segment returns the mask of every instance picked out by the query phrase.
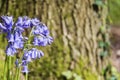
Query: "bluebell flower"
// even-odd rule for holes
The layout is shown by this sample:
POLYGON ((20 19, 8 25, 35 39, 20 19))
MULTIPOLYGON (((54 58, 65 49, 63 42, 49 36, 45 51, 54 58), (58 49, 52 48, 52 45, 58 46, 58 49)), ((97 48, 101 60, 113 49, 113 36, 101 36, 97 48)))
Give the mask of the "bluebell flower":
POLYGON ((40 24, 40 21, 36 18, 32 19, 31 20, 31 26, 36 26, 40 24))
POLYGON ((18 41, 14 41, 13 46, 14 48, 18 49, 22 49, 24 46, 24 42, 21 40, 16 40, 18 41))
POLYGON ((38 37, 34 37, 33 44, 35 46, 40 46, 39 43, 39 38, 38 37))
POLYGON ((47 44, 49 45, 53 42, 53 38, 51 36, 47 36, 47 44))
POLYGON ((30 56, 33 60, 34 59, 40 58, 45 55, 44 54, 42 51, 35 48, 32 48, 30 51, 30 56))
POLYGON ((19 31, 23 32, 24 30, 23 26, 23 22, 22 17, 18 17, 18 19, 16 23, 15 24, 16 27, 19 31))
POLYGON ((31 62, 32 60, 30 56, 30 53, 26 50, 25 49, 24 54, 22 60, 26 60, 27 62, 31 62))
POLYGON ((22 66, 27 66, 27 64, 30 63, 26 60, 22 60, 22 66))
POLYGON ((22 49, 24 46, 24 40, 22 39, 24 39, 21 32, 18 30, 14 30, 14 33, 8 33, 7 36, 8 42, 11 42, 12 46, 16 49, 22 49))
POLYGON ((18 27, 22 32, 25 28, 29 28, 31 24, 31 19, 26 16, 22 17, 19 17, 15 25, 17 26, 15 27, 18 27))
POLYGON ((42 27, 43 31, 41 31, 41 34, 45 35, 43 36, 48 36, 49 35, 49 31, 46 25, 45 24, 41 24, 41 29, 42 27))
POLYGON ((22 71, 23 73, 27 73, 29 72, 28 70, 28 66, 27 66, 29 62, 31 62, 33 60, 41 58, 41 57, 45 55, 44 54, 42 51, 35 48, 29 49, 29 47, 27 47, 27 50, 26 47, 27 46, 29 45, 28 44, 32 45, 28 42, 32 42, 28 40, 28 37, 22 35, 25 34, 22 32, 26 30, 25 29, 31 28, 29 29, 33 31, 30 32, 31 33, 32 32, 32 36, 31 38, 31 34, 29 36, 30 39, 33 38, 33 45, 36 46, 44 46, 49 45, 53 42, 53 38, 50 36, 49 35, 50 33, 46 25, 42 23, 36 18, 31 19, 26 16, 22 17, 19 17, 17 21, 17 22, 14 23, 13 21, 13 17, 11 16, 3 16, 1 17, 3 22, 4 23, 0 23, 0 31, 1 31, 7 34, 8 46, 7 46, 5 51, 7 56, 13 56, 17 53, 19 49, 24 50, 24 53, 22 57, 22 61, 19 61, 17 58, 15 62, 16 67, 18 67, 22 66, 22 71), (15 25, 14 27, 12 26, 15 25), (25 44, 25 48, 24 46, 25 44))
POLYGON ((28 70, 28 66, 23 66, 22 71, 21 72, 26 73, 30 72, 28 70))
POLYGON ((21 31, 17 28, 14 30, 14 36, 15 40, 23 39, 23 36, 21 31))
POLYGON ((35 48, 30 49, 29 51, 25 51, 23 58, 23 60, 30 61, 30 60, 39 58, 45 55, 44 54, 42 51, 35 48))
POLYGON ((6 49, 5 51, 7 56, 13 56, 16 52, 17 54, 17 50, 10 44, 9 44, 6 49))
POLYGON ((27 59, 22 59, 25 60, 28 62, 32 62, 32 60, 29 54, 26 58, 27 59))
POLYGON ((22 27, 23 23, 23 18, 22 17, 18 17, 18 19, 16 23, 15 22, 15 26, 20 27, 22 27))
POLYGON ((35 27, 35 29, 31 32, 35 35, 39 35, 41 30, 39 27, 35 27))
POLYGON ((36 46, 45 46, 49 45, 53 42, 53 38, 50 36, 45 37, 41 37, 37 36, 38 37, 34 37, 33 44, 36 46))
POLYGON ((39 50, 37 54, 37 58, 40 58, 45 55, 44 54, 43 52, 39 50))
POLYGON ((37 25, 33 31, 32 33, 35 35, 41 35, 48 36, 49 35, 49 31, 46 25, 41 23, 42 24, 37 25))
POLYGON ((29 52, 29 57, 30 55, 31 59, 37 59, 37 56, 38 52, 36 48, 32 48, 29 52))
POLYGON ((19 59, 16 59, 15 63, 16 67, 20 67, 21 64, 19 63, 19 59))
POLYGON ((8 42, 14 42, 14 35, 9 33, 7 35, 8 42))
POLYGON ((6 32, 11 31, 14 23, 13 21, 13 17, 11 16, 1 16, 1 17, 3 21, 3 26, 6 28, 1 28, 6 32))
POLYGON ((0 29, 6 30, 7 28, 0 23, 0 29))
POLYGON ((25 28, 29 28, 31 24, 31 19, 26 16, 24 17, 23 18, 23 27, 25 28))
POLYGON ((47 39, 44 37, 34 37, 33 44, 36 46, 46 46, 47 44, 47 39))
POLYGON ((42 51, 35 48, 33 48, 29 50, 25 50, 24 53, 22 60, 22 63, 21 63, 23 67, 22 72, 24 73, 28 73, 29 71, 28 72, 28 67, 27 66, 30 61, 31 63, 31 60, 40 58, 45 55, 44 54, 42 51))
POLYGON ((41 57, 45 55, 44 54, 42 51, 35 48, 32 48, 30 51, 30 56, 32 59, 36 59, 41 57))

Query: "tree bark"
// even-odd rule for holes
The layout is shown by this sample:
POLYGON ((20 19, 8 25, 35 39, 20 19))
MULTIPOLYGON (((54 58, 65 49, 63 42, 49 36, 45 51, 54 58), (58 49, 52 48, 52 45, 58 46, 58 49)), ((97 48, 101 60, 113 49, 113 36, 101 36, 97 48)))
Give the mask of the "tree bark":
MULTIPOLYGON (((108 63, 108 61, 107 57, 101 58, 101 52, 107 50, 104 48, 100 48, 98 44, 100 40, 104 42, 108 41, 108 35, 106 29, 106 25, 105 21, 107 14, 107 7, 96 5, 94 0, 4 0, 0 0, 0 15, 6 15, 4 14, 13 15, 16 19, 18 16, 22 16, 26 15, 32 17, 38 17, 42 22, 46 23, 49 28, 51 32, 51 34, 54 38, 54 43, 50 46, 49 46, 44 49, 45 57, 36 62, 33 66, 32 64, 31 67, 33 67, 29 76, 30 80, 40 80, 39 77, 41 77, 41 80, 59 80, 63 79, 61 78, 62 72, 67 71, 65 70, 70 70, 77 73, 79 75, 85 80, 101 80, 105 79, 104 75, 102 75, 102 70, 107 67, 108 63), (101 28, 102 26, 105 30, 101 33, 101 28)), ((107 2, 106 0, 102 0, 106 2, 102 2, 106 4, 107 2)))

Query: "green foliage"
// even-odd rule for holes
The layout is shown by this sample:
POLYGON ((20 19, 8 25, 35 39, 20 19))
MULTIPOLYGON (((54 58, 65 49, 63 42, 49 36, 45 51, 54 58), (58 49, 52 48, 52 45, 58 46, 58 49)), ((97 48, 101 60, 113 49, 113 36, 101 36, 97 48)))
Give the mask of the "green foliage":
POLYGON ((106 30, 106 27, 105 26, 101 26, 100 29, 100 30, 103 34, 106 30))
POLYGON ((108 54, 108 52, 106 51, 104 51, 100 53, 101 58, 102 57, 106 57, 108 54))
POLYGON ((101 41, 99 43, 99 47, 102 48, 106 46, 105 42, 101 41))
POLYGON ((7 40, 3 37, 5 37, 5 35, 1 35, 0 33, 0 80, 3 75, 2 73, 4 73, 4 60, 5 56, 4 49, 5 49, 7 44, 7 40))
POLYGON ((99 77, 94 73, 91 72, 93 71, 87 71, 86 69, 83 73, 85 78, 85 80, 98 80, 99 77))
POLYGON ((113 24, 120 24, 120 12, 119 14, 120 6, 120 0, 108 0, 109 13, 108 14, 110 15, 107 15, 111 17, 109 17, 110 23, 112 19, 113 24))
POLYGON ((112 77, 111 75, 110 80, 119 80, 120 78, 120 74, 116 69, 116 68, 112 66, 111 70, 112 74, 112 77))
POLYGON ((109 55, 107 49, 109 49, 110 45, 110 42, 108 40, 107 42, 99 41, 98 45, 99 45, 100 48, 104 49, 104 51, 101 51, 100 54, 101 57, 105 57, 109 55))
POLYGON ((103 6, 104 5, 103 0, 95 0, 95 4, 100 5, 98 6, 103 6))
POLYGON ((83 80, 80 75, 77 74, 73 72, 68 70, 69 71, 65 71, 61 74, 64 76, 65 76, 67 80, 83 80))
POLYGON ((0 47, 1 49, 5 49, 7 44, 7 40, 3 37, 5 37, 5 34, 1 35, 3 34, 0 34, 0 45, 1 43, 0 47))
POLYGON ((73 73, 72 72, 68 70, 69 71, 65 71, 61 74, 66 77, 67 80, 72 78, 73 77, 73 73))
POLYGON ((109 80, 117 80, 116 76, 112 75, 114 76, 111 76, 109 80))
POLYGON ((78 62, 78 66, 77 64, 74 70, 74 72, 82 78, 82 80, 98 80, 98 75, 96 73, 92 72, 91 68, 87 66, 90 66, 88 65, 89 61, 89 59, 87 59, 80 57, 80 61, 78 62))

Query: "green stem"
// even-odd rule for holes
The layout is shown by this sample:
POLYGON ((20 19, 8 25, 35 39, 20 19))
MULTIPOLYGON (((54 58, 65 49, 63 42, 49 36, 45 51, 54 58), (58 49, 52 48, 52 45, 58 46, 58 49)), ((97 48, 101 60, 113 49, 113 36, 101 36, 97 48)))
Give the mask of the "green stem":
POLYGON ((25 80, 28 80, 28 73, 26 73, 25 80))
POLYGON ((16 72, 14 80, 18 80, 18 70, 19 70, 17 66, 16 71, 16 72))
POLYGON ((18 75, 17 80, 21 79, 20 78, 20 74, 21 68, 19 66, 18 71, 18 75))
MULTIPOLYGON (((34 28, 33 26, 30 33, 31 34, 29 34, 27 43, 25 44, 25 49, 28 45, 27 44, 30 44, 31 40, 30 38, 32 37, 32 32, 34 28)), ((25 78, 25 80, 28 80, 28 73, 26 73, 25 78)), ((27 64, 27 66, 28 66, 28 65, 27 64)))
POLYGON ((27 43, 25 44, 25 49, 28 45, 27 44, 30 44, 31 40, 30 38, 32 37, 32 32, 35 27, 32 27, 31 32, 29 34, 27 43))
POLYGON ((9 59, 8 64, 9 62, 8 67, 8 76, 9 80, 11 80, 11 56, 9 56, 9 59))
POLYGON ((4 70, 3 77, 4 75, 3 80, 6 80, 6 73, 7 75, 6 71, 7 65, 6 67, 7 63, 7 56, 5 56, 5 61, 4 66, 4 70))
POLYGON ((15 62, 14 64, 15 58, 14 56, 12 60, 11 59, 12 64, 11 69, 12 67, 12 73, 11 80, 15 80, 15 79, 16 75, 15 77, 16 71, 14 70, 14 66, 15 62))
MULTIPOLYGON (((25 49, 28 45, 26 44, 30 44, 31 39, 30 41, 30 39, 32 35, 32 30, 33 32, 34 27, 33 27, 28 37, 28 41, 25 43, 24 47, 25 49)), ((14 80, 19 80, 20 76, 21 68, 19 67, 17 68, 16 79, 14 80)), ((26 73, 26 78, 25 76, 26 80, 28 80, 28 73, 26 73)), ((22 61, 20 58, 20 63, 22 61)), ((24 55, 23 53, 22 55, 24 55)))
POLYGON ((6 56, 4 67, 4 80, 8 79, 9 80, 11 79, 10 71, 11 67, 11 57, 10 56, 6 56))

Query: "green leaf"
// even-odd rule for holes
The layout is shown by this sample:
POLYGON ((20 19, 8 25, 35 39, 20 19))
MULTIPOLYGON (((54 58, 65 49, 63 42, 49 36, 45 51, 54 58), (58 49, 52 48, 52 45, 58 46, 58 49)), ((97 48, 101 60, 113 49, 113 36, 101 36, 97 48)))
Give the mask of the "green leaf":
POLYGON ((110 46, 110 41, 106 41, 108 42, 105 42, 105 46, 108 47, 110 46))
POLYGON ((81 76, 77 76, 76 75, 75 80, 82 80, 81 76))
POLYGON ((63 72, 62 75, 66 77, 67 79, 71 79, 72 77, 72 72, 68 70, 68 71, 63 72))
POLYGON ((108 55, 108 52, 106 51, 104 51, 100 53, 100 56, 104 57, 108 55))
POLYGON ((105 26, 101 26, 100 28, 101 32, 105 32, 106 31, 106 27, 105 26))
POLYGON ((73 74, 74 80, 82 80, 81 76, 76 74, 76 73, 73 74))
POLYGON ((95 3, 96 4, 100 6, 103 6, 103 1, 101 0, 96 0, 95 3))
POLYGON ((114 67, 112 67, 111 70, 113 75, 117 75, 116 74, 114 74, 118 72, 116 68, 114 67))
POLYGON ((112 75, 110 79, 108 80, 117 80, 117 77, 113 75, 112 75))
POLYGON ((102 41, 99 42, 99 47, 103 48, 105 45, 106 44, 102 41))

